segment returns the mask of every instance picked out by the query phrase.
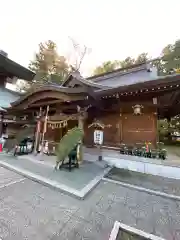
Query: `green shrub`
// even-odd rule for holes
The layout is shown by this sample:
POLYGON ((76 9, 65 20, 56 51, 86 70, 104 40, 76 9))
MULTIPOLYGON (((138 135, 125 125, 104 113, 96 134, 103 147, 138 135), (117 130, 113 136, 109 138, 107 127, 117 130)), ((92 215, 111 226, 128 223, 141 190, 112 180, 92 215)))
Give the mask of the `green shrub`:
POLYGON ((64 160, 69 154, 78 143, 79 141, 83 141, 82 140, 84 133, 82 129, 77 127, 74 128, 68 131, 66 135, 64 135, 57 147, 56 150, 57 159, 57 163, 58 163, 64 160))

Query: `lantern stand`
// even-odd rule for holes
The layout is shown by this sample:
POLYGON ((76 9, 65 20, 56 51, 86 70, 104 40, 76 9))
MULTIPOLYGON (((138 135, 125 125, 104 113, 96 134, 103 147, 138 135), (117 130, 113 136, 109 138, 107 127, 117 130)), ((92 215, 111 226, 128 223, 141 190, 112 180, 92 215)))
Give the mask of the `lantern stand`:
POLYGON ((97 121, 93 122, 90 126, 89 124, 88 128, 94 127, 94 141, 95 145, 97 148, 99 153, 98 156, 98 161, 102 161, 103 159, 102 152, 103 136, 103 130, 105 126, 103 126, 105 125, 99 122, 100 121, 97 121))
POLYGON ((141 105, 137 104, 133 106, 132 107, 135 115, 141 115, 142 113, 143 106, 141 105))

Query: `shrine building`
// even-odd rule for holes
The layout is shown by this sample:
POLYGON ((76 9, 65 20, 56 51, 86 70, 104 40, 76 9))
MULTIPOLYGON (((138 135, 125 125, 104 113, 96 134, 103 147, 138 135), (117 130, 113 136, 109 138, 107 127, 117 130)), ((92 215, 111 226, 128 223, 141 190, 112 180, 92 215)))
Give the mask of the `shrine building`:
MULTIPOLYGON (((76 126, 84 128, 84 144, 89 147, 94 146, 94 128, 97 126, 103 128, 103 146, 117 148, 123 143, 133 145, 137 143, 151 142, 155 147, 158 140, 157 122, 158 118, 165 118, 169 119, 179 113, 178 109, 180 105, 180 74, 173 74, 165 76, 158 76, 157 68, 148 63, 134 65, 129 68, 118 69, 111 72, 86 78, 82 77, 79 72, 72 72, 62 85, 52 84, 43 85, 22 96, 11 102, 11 106, 5 110, 8 112, 4 114, 4 122, 7 119, 15 119, 8 128, 9 134, 19 131, 20 126, 17 121, 21 121, 21 126, 26 123, 29 126, 34 126, 34 130, 37 142, 37 147, 43 136, 43 141, 48 141, 50 147, 52 150, 68 130, 76 126)), ((27 76, 31 75, 30 79, 33 75, 26 72, 27 76)))
MULTIPOLYGON (((21 94, 11 89, 7 88, 7 85, 15 86, 16 83, 18 79, 20 79, 28 81, 32 81, 35 75, 34 73, 8 58, 8 54, 5 52, 0 50, 0 137, 7 132, 7 126, 11 127, 11 124, 17 124, 16 129, 18 126, 18 122, 17 122, 12 119, 8 119, 7 114, 7 110, 12 107, 11 106, 11 102, 13 102, 20 98, 21 94)), ((20 125, 21 127, 21 122, 20 125)))

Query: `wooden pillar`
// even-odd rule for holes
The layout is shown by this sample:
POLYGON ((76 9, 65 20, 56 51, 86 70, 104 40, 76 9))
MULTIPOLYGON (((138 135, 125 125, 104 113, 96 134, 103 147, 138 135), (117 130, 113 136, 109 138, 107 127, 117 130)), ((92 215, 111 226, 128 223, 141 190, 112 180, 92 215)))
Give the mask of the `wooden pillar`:
POLYGON ((84 115, 80 106, 77 106, 77 112, 79 113, 78 118, 78 127, 84 129, 84 115))
POLYGON ((39 112, 38 116, 38 120, 36 126, 35 139, 34 148, 34 152, 33 150, 34 154, 36 154, 38 149, 39 149, 39 136, 40 132, 41 122, 39 118, 40 118, 42 113, 42 109, 41 106, 39 112))
POLYGON ((156 148, 157 146, 157 142, 161 141, 159 139, 159 138, 158 119, 158 112, 157 103, 158 99, 157 98, 153 98, 152 100, 154 105, 153 118, 154 123, 153 125, 153 129, 155 136, 155 142, 154 144, 156 148))
POLYGON ((46 109, 46 113, 43 126, 43 130, 41 142, 41 149, 40 154, 42 155, 43 154, 44 144, 44 140, 45 134, 47 130, 47 125, 48 121, 47 123, 48 119, 49 109, 49 104, 46 109))
POLYGON ((78 119, 78 127, 82 129, 84 129, 84 117, 83 116, 79 116, 78 119))
MULTIPOLYGON (((78 127, 82 129, 83 129, 84 132, 84 126, 85 114, 79 105, 78 107, 77 105, 77 112, 79 113, 78 116, 78 127)), ((80 158, 79 163, 82 163, 83 159, 83 143, 81 143, 80 150, 80 158)))
POLYGON ((154 142, 155 148, 157 146, 157 142, 161 141, 159 139, 158 123, 158 121, 157 110, 157 108, 155 112, 153 112, 153 117, 152 115, 153 119, 153 129, 155 136, 155 144, 154 142))
POLYGON ((172 142, 171 141, 171 117, 169 116, 167 116, 168 130, 168 143, 172 142))
POLYGON ((122 126, 122 111, 120 108, 119 121, 119 135, 120 145, 122 143, 123 139, 122 126))

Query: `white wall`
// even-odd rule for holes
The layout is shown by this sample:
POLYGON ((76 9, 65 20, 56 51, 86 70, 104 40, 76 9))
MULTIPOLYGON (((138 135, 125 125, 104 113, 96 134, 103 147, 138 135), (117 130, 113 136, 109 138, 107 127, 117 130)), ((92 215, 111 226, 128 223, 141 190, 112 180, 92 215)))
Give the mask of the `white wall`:
POLYGON ((3 87, 0 87, 0 106, 3 108, 10 107, 10 103, 16 101, 19 97, 19 96, 16 92, 14 93, 3 87))
POLYGON ((110 164, 108 165, 114 166, 118 168, 128 169, 128 170, 155 175, 165 177, 176 179, 180 179, 180 168, 178 167, 174 167, 157 164, 147 162, 129 160, 125 159, 120 159, 109 157, 104 157, 104 160, 110 164))

